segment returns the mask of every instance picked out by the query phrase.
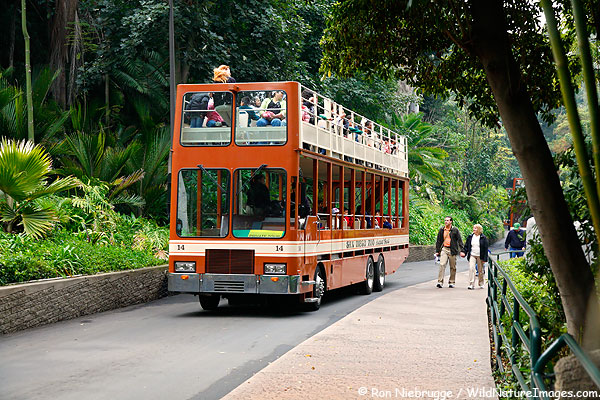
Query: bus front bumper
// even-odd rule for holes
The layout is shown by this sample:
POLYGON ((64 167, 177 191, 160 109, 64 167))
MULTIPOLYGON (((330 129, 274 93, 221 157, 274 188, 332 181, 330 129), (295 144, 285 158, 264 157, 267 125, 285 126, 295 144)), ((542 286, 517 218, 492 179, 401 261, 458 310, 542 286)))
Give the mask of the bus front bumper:
POLYGON ((244 294, 300 294, 301 279, 299 275, 264 275, 242 274, 213 274, 207 273, 203 274, 193 273, 168 273, 168 290, 173 292, 192 293, 244 294))

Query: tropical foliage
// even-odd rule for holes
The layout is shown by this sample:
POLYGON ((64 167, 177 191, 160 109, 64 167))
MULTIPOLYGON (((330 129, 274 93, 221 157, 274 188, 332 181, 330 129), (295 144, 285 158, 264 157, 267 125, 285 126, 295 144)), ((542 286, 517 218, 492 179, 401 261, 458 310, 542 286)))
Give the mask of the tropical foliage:
POLYGON ((2 138, 0 142, 0 220, 5 231, 11 233, 22 231, 27 235, 38 238, 51 229, 57 219, 55 210, 42 202, 43 198, 55 193, 76 187, 79 182, 73 177, 59 178, 50 183, 46 180, 52 171, 50 158, 43 148, 30 142, 24 141, 17 142, 2 138))

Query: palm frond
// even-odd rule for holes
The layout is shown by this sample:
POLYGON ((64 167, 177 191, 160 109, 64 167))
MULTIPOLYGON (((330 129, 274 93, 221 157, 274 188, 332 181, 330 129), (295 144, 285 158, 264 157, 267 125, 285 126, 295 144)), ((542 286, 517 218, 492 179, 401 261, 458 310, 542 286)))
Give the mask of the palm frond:
POLYGON ((26 234, 31 236, 36 239, 42 237, 44 233, 53 228, 55 222, 58 220, 56 214, 53 209, 47 208, 35 209, 31 208, 23 211, 21 215, 23 228, 26 234))

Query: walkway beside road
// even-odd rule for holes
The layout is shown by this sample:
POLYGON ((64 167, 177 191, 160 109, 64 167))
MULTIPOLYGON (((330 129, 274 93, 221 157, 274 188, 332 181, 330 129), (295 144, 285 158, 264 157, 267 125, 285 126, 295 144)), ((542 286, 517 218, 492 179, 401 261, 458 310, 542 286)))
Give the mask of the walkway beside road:
MULTIPOLYGON (((443 289, 435 288, 436 280, 393 291, 370 302, 296 347, 256 374, 225 397, 225 399, 354 399, 383 398, 496 399, 490 364, 490 350, 486 304, 486 290, 468 290, 468 272, 458 272, 455 288, 447 288, 447 276, 443 289)), ((465 259, 458 261, 464 267, 465 259)))

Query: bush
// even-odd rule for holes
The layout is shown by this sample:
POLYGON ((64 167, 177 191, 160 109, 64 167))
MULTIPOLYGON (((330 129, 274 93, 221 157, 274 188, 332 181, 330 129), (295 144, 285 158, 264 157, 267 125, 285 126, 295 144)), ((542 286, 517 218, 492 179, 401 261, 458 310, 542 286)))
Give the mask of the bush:
MULTIPOLYGON (((550 342, 558 338, 561 334, 566 332, 566 321, 560 299, 555 291, 555 287, 552 274, 545 274, 537 272, 537 270, 529 265, 524 257, 519 257, 498 263, 506 271, 517 290, 537 315, 544 340, 550 342)), ((521 321, 526 328, 529 329, 529 319, 525 313, 521 311, 521 321)), ((509 294, 510 298, 512 302, 512 295, 509 294)), ((510 324, 510 319, 505 322, 510 324)))
POLYGON ((484 233, 492 243, 503 233, 503 227, 501 219, 493 215, 486 215, 485 219, 474 222, 470 219, 467 211, 448 204, 437 205, 422 199, 411 193, 409 211, 410 243, 417 245, 431 245, 435 244, 439 228, 444 225, 444 217, 449 216, 453 217, 454 224, 459 230, 464 241, 468 235, 472 232, 472 228, 475 223, 480 223, 483 227, 484 233))
POLYGON ((88 228, 75 233, 64 229, 55 231, 45 239, 33 240, 25 236, 0 233, 0 285, 39 279, 135 269, 148 266, 159 265, 165 262, 168 243, 168 228, 158 227, 154 222, 140 218, 119 216, 115 231, 108 234, 104 232, 91 232, 88 228))
MULTIPOLYGON (((549 285, 548 276, 534 271, 525 258, 521 257, 498 262, 510 278, 516 289, 533 310, 537 317, 540 325, 542 341, 541 345, 543 350, 566 331, 566 323, 560 300, 555 294, 553 288, 549 285)), ((509 366, 508 353, 503 351, 505 372, 503 375, 499 370, 495 370, 496 381, 502 390, 519 389, 519 386, 509 366)), ((526 381, 530 382, 530 356, 524 345, 521 343, 520 350, 516 352, 516 362, 526 381)), ((512 340, 511 320, 512 316, 507 312, 502 316, 503 332, 507 338, 503 346, 510 345, 512 340)), ((530 318, 521 308, 519 316, 519 321, 525 332, 530 336, 530 318)), ((511 291, 507 290, 508 302, 512 308, 514 304, 514 297, 511 291)), ((553 361, 557 360, 561 355, 557 355, 553 361)), ((499 281, 503 280, 499 273, 499 281)))

